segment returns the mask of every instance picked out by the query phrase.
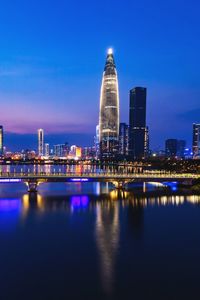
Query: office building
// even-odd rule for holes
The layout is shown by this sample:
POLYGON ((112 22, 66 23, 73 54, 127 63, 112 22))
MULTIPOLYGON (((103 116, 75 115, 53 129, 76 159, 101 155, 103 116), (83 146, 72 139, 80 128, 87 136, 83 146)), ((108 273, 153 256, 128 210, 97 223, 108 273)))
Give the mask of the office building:
POLYGON ((178 140, 176 139, 167 139, 165 142, 165 151, 166 157, 176 157, 177 153, 178 145, 178 140))
POLYGON ((131 90, 130 91, 130 96, 129 119, 129 154, 130 158, 135 159, 139 159, 144 158, 146 154, 147 142, 147 137, 146 116, 146 88, 142 87, 136 87, 131 90))
POLYGON ((193 127, 193 158, 200 158, 200 124, 195 124, 194 122, 193 127))
POLYGON ((60 144, 54 145, 54 156, 59 157, 67 157, 69 153, 69 147, 67 143, 63 144, 60 144))
POLYGON ((48 158, 50 154, 50 152, 49 143, 45 143, 45 157, 48 158))
POLYGON ((82 148, 78 146, 74 145, 73 144, 70 148, 69 157, 73 159, 80 159, 82 156, 82 148))
POLYGON ((38 129, 38 154, 39 156, 43 156, 44 154, 44 130, 42 129, 38 129))
POLYGON ((100 153, 100 158, 111 158, 115 157, 118 153, 119 128, 119 100, 118 81, 116 68, 113 55, 112 49, 109 49, 107 55, 106 62, 103 74, 101 89, 100 98, 100 102, 99 125, 99 131, 100 153))
POLYGON ((180 158, 184 158, 185 154, 186 141, 185 140, 171 139, 167 139, 165 142, 165 153, 166 157, 169 157, 174 158, 172 157, 180 158))
POLYGON ((119 130, 119 155, 123 157, 129 156, 128 155, 128 148, 129 132, 129 128, 127 124, 125 123, 120 123, 119 130))
POLYGON ((92 159, 96 158, 96 148, 94 147, 86 147, 82 148, 82 158, 85 159, 92 159))
POLYGON ((178 140, 177 145, 177 157, 182 158, 186 157, 185 156, 186 141, 184 140, 178 140))

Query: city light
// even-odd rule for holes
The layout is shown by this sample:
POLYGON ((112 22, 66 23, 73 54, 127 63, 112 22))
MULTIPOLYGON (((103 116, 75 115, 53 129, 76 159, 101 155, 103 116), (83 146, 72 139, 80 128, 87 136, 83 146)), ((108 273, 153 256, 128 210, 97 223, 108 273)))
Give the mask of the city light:
POLYGON ((72 196, 70 200, 71 204, 72 207, 75 208, 81 208, 81 207, 83 208, 88 206, 89 202, 89 197, 85 195, 80 195, 82 196, 72 196))
POLYGON ((0 181, 0 183, 17 183, 23 181, 21 179, 13 178, 1 178, 0 181))
POLYGON ((107 52, 109 55, 113 54, 113 49, 111 48, 109 48, 107 52))
POLYGON ((87 182, 90 180, 87 178, 71 178, 70 181, 75 182, 87 182))

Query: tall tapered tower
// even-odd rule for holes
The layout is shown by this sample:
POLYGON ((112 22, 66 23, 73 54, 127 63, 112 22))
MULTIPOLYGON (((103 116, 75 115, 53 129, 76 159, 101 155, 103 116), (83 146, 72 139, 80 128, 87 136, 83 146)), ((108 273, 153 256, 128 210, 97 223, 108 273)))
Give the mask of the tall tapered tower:
POLYGON ((107 55, 106 62, 103 74, 101 89, 100 100, 99 128, 100 155, 101 158, 110 158, 115 157, 118 153, 119 128, 119 98, 118 81, 116 68, 114 60, 113 53, 112 49, 109 49, 107 55))

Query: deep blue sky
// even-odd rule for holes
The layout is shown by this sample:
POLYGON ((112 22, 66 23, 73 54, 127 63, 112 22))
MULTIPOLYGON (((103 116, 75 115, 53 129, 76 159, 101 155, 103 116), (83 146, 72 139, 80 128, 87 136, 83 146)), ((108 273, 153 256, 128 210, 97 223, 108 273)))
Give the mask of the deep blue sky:
MULTIPOLYGON (((37 0, 22 1, 18 0, 0 0, 0 92, 1 114, 0 123, 4 125, 6 132, 25 134, 23 145, 34 146, 33 138, 26 134, 34 134, 39 127, 44 128, 46 133, 50 134, 49 139, 57 133, 58 137, 54 142, 64 142, 76 132, 76 137, 71 139, 78 144, 85 145, 93 142, 93 137, 98 118, 100 86, 107 48, 113 46, 119 78, 121 121, 128 122, 129 91, 132 87, 142 85, 146 86, 148 90, 147 109, 147 117, 150 130, 150 139, 152 148, 163 147, 165 138, 185 138, 190 146, 192 133, 192 122, 200 122, 200 20, 199 16, 200 6, 199 1, 181 1, 177 0, 161 1, 149 0, 131 1, 103 0, 99 1, 37 0)), ((10 134, 7 138, 8 148, 20 147, 23 135, 15 135, 13 141, 10 134)))

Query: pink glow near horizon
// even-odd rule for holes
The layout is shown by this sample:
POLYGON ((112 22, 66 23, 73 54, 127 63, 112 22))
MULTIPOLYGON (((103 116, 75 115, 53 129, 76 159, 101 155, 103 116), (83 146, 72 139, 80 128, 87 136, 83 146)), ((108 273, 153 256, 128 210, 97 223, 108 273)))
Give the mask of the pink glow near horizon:
MULTIPOLYGON (((63 105, 58 102, 53 103, 49 101, 49 106, 46 101, 40 101, 34 97, 26 97, 16 96, 12 98, 11 95, 4 95, 0 94, 1 108, 2 114, 0 124, 4 126, 4 130, 7 132, 22 134, 35 133, 38 128, 43 128, 46 133, 86 133, 95 132, 96 118, 95 116, 89 117, 89 112, 85 109, 80 108, 79 110, 74 108, 74 103, 68 106, 67 104, 63 105)), ((39 99, 43 98, 40 95, 39 99)))

